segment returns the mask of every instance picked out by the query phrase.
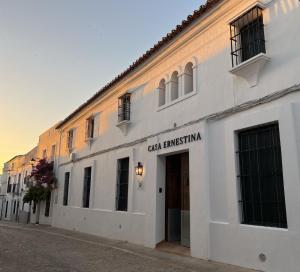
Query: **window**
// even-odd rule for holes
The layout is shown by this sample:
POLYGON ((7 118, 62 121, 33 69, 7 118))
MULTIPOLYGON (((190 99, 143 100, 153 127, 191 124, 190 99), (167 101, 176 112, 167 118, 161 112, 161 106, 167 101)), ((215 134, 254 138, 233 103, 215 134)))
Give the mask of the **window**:
POLYGON ((118 162, 117 186, 116 199, 116 209, 119 211, 127 211, 128 197, 128 190, 129 170, 129 158, 125 158, 123 159, 119 159, 118 162))
POLYGON ((190 62, 185 66, 183 78, 184 82, 184 94, 187 94, 193 92, 193 64, 190 62))
POLYGON ((68 201, 69 187, 70 172, 66 172, 65 174, 64 187, 63 203, 64 206, 67 206, 68 205, 68 201))
POLYGON ((5 218, 7 218, 8 206, 8 201, 6 201, 5 215, 5 218))
POLYGON ((170 82, 171 94, 171 101, 172 101, 178 98, 179 96, 178 78, 178 73, 176 70, 174 73, 173 71, 170 82))
POLYGON ((86 120, 86 140, 91 139, 95 138, 94 137, 95 120, 95 118, 93 117, 91 117, 86 120))
POLYGON ((90 167, 88 167, 84 169, 84 178, 83 195, 83 208, 89 208, 90 202, 90 196, 91 178, 91 174, 92 168, 90 167))
POLYGON ((67 147, 70 152, 72 151, 73 147, 74 131, 73 129, 72 129, 68 131, 67 134, 67 147))
POLYGON ((14 203, 13 206, 13 214, 15 214, 16 210, 16 200, 12 203, 14 203))
POLYGON ((8 183, 7 188, 7 193, 10 193, 12 190, 11 177, 8 178, 8 182, 7 185, 8 183))
POLYGON ((265 44, 264 30, 262 10, 261 8, 256 6, 246 13, 238 18, 230 24, 231 42, 231 47, 232 65, 233 67, 261 53, 266 53, 265 44))
POLYGON ((44 212, 45 217, 49 217, 50 213, 50 209, 51 197, 51 192, 47 192, 46 201, 45 210, 45 214, 44 212))
POLYGON ((56 145, 52 145, 51 150, 51 162, 54 162, 55 158, 56 149, 56 145))
POLYGON ((18 177, 17 190, 16 188, 17 193, 21 193, 20 192, 21 187, 20 189, 21 186, 21 173, 19 173, 18 177))
POLYGON ((47 158, 47 150, 45 150, 47 149, 43 150, 42 158, 45 159, 47 158))
POLYGON ((240 185, 240 200, 242 215, 242 223, 245 224, 267 226, 274 227, 287 228, 287 224, 285 202, 282 167, 280 140, 278 124, 276 123, 251 129, 243 130, 238 133, 238 144, 239 148, 238 153, 239 157, 240 173, 239 177, 240 185))
POLYGON ((159 92, 159 106, 163 106, 166 102, 166 84, 164 79, 162 79, 159 84, 159 88, 158 86, 159 92))
POLYGON ((120 97, 119 96, 118 105, 118 121, 120 122, 125 121, 129 121, 130 119, 130 95, 131 94, 127 93, 120 97))

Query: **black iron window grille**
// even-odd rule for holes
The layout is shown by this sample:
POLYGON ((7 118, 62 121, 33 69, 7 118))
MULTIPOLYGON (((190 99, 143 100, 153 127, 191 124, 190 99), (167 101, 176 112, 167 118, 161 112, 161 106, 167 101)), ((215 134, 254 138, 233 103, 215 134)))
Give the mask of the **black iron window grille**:
POLYGON ((84 169, 84 177, 83 194, 83 208, 89 208, 90 204, 90 198, 91 180, 92 167, 88 167, 84 169))
POLYGON ((68 200, 69 188, 70 172, 66 172, 65 174, 64 187, 63 203, 64 206, 67 206, 68 204, 68 200))
POLYGON ((123 159, 119 159, 118 162, 118 173, 117 182, 116 203, 116 210, 119 211, 127 211, 128 199, 128 190, 129 170, 129 158, 125 158, 123 159))
POLYGON ((130 93, 127 93, 120 97, 119 96, 118 105, 118 121, 120 122, 125 121, 129 121, 130 119, 130 93))
POLYGON ((73 148, 74 131, 74 130, 72 129, 68 131, 67 134, 67 149, 71 152, 73 148))
POLYGON ((50 213, 51 196, 51 192, 47 192, 46 198, 45 213, 44 212, 45 217, 49 217, 50 213))
POLYGON ((95 119, 93 116, 89 118, 86 121, 86 139, 93 139, 94 137, 94 131, 95 123, 95 119))
POLYGON ((238 143, 239 149, 237 153, 239 158, 239 176, 238 176, 240 188, 240 202, 242 216, 241 220, 242 224, 266 226, 283 228, 287 228, 286 210, 283 179, 281 153, 279 128, 277 123, 251 129, 243 130, 238 133, 238 143))
POLYGON ((263 19, 262 9, 257 6, 250 10, 245 14, 241 16, 235 20, 230 24, 230 31, 232 66, 233 67, 261 53, 266 53, 265 44, 264 28, 263 19))
POLYGON ((7 193, 11 193, 12 190, 11 177, 8 178, 7 189, 7 193))

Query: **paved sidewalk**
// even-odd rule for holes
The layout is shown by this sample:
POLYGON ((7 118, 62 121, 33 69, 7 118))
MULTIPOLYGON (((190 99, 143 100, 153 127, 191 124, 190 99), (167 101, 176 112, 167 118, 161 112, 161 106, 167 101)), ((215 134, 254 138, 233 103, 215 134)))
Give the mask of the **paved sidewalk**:
POLYGON ((45 226, 25 225, 16 224, 0 221, 0 271, 7 272, 82 272, 133 272, 137 271, 150 272, 190 272, 194 271, 205 272, 248 272, 253 271, 227 265, 204 261, 189 257, 183 257, 122 242, 85 234, 45 226))

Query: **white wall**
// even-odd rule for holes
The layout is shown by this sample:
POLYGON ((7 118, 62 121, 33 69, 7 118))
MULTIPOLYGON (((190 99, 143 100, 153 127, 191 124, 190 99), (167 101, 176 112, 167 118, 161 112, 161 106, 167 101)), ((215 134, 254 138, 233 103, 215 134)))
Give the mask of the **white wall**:
POLYGON ((265 32, 267 53, 271 60, 259 74, 258 84, 251 88, 245 80, 230 74, 231 64, 228 22, 249 8, 256 1, 248 0, 226 1, 212 13, 183 34, 153 60, 113 88, 110 93, 101 100, 97 100, 63 126, 61 131, 62 139, 57 173, 59 181, 59 188, 54 194, 56 200, 53 209, 52 225, 65 228, 99 235, 153 247, 164 238, 164 195, 158 193, 159 186, 164 189, 164 156, 173 152, 189 151, 190 161, 191 237, 191 254, 195 257, 214 260, 267 271, 278 272, 287 271, 296 272, 300 265, 299 256, 300 223, 298 217, 299 205, 299 151, 300 128, 298 120, 300 113, 299 101, 300 91, 282 98, 224 118, 207 122, 204 117, 287 88, 299 83, 300 56, 298 52, 300 17, 300 2, 295 0, 271 1, 264 11, 265 32), (280 128, 288 226, 288 230, 240 225, 237 195, 235 144, 234 131, 278 119, 280 128), (180 98, 172 104, 158 108, 158 84, 163 77, 168 80, 174 70, 180 73, 188 61, 193 61, 196 75, 195 88, 191 94, 180 98), (128 212, 115 212, 116 174, 117 158, 130 157, 128 212), (201 131, 202 141, 150 153, 146 150, 148 145, 191 133, 201 131), (132 93, 131 100, 131 120, 127 134, 123 133, 117 125, 117 98, 128 90, 132 93), (88 166, 93 166, 91 196, 91 208, 82 209, 83 171, 88 166), (96 137, 90 146, 85 140, 85 124, 87 117, 98 113, 96 137), (75 146, 73 151, 76 155, 75 161, 71 162, 66 147, 66 132, 75 127, 75 146), (68 206, 62 207, 64 176, 67 171, 71 172, 68 206), (134 167, 139 161, 143 163, 145 171, 142 181, 142 189, 138 185, 138 179, 134 173, 134 167), (266 254, 267 260, 264 264, 258 260, 259 253, 266 254))

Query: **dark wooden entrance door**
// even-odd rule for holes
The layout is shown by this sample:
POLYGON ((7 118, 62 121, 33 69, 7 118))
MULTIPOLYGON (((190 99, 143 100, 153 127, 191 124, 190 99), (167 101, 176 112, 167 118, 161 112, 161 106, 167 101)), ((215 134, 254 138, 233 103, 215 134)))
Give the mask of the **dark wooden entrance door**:
POLYGON ((166 213, 165 211, 166 216, 165 220, 166 224, 166 240, 170 242, 179 242, 183 245, 189 247, 190 245, 190 210, 189 187, 189 153, 183 153, 166 157, 166 213))

